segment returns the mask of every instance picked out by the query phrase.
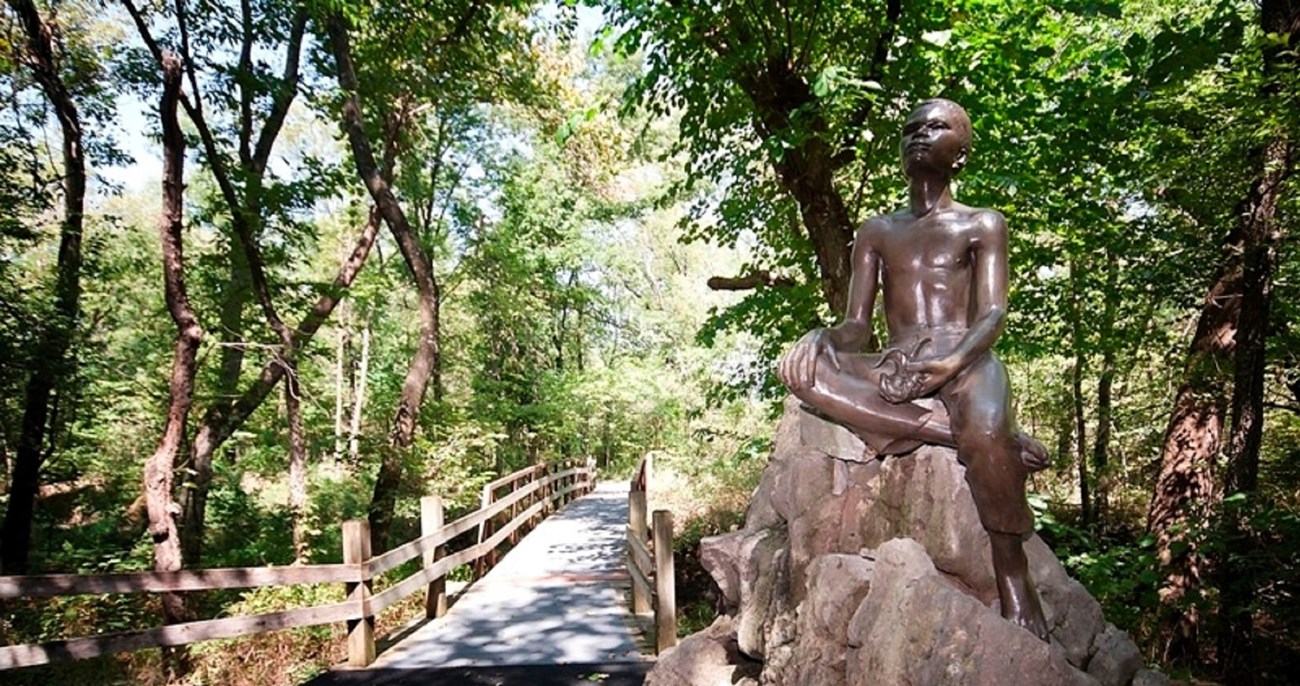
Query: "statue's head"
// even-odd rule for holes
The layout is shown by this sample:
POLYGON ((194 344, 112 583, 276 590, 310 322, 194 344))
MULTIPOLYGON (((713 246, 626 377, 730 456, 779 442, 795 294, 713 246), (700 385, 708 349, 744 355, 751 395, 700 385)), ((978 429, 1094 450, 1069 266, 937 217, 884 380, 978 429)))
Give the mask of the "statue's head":
POLYGON ((969 116, 961 106, 950 100, 935 98, 924 102, 909 114, 904 123, 900 140, 900 151, 904 173, 910 178, 918 173, 946 171, 954 175, 966 165, 971 147, 972 130, 969 116))

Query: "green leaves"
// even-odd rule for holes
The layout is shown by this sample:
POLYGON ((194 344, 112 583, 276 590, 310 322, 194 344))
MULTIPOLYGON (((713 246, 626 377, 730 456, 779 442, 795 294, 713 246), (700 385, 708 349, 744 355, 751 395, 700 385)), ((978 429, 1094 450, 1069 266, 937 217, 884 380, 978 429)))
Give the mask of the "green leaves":
POLYGON ((853 74, 848 68, 838 65, 832 64, 826 66, 817 76, 812 86, 813 94, 820 99, 825 99, 847 86, 876 92, 883 91, 883 86, 876 80, 854 78, 853 74))

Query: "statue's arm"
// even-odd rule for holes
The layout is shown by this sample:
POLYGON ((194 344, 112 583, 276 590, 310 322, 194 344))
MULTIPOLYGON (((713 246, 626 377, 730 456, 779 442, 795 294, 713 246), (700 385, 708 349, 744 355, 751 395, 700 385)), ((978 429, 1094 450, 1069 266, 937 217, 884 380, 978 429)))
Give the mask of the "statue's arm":
POLYGON ((870 339, 872 331, 871 320, 879 285, 879 256, 876 250, 876 234, 882 227, 880 218, 875 218, 864 223, 855 236, 851 258, 851 275, 848 294, 846 313, 843 321, 827 330, 836 351, 859 352, 870 339))
POLYGON ((996 211, 985 211, 980 217, 978 230, 972 246, 973 292, 974 317, 971 328, 953 353, 958 359, 958 369, 963 369, 991 349, 1005 328, 1009 286, 1008 231, 1004 217, 996 211))
POLYGON ((879 270, 879 258, 876 248, 876 233, 882 226, 880 219, 867 221, 859 230, 854 241, 851 263, 852 268, 845 320, 834 327, 812 330, 793 346, 777 363, 777 375, 792 392, 811 388, 815 382, 819 360, 825 361, 835 368, 839 368, 838 352, 857 352, 869 341, 871 333, 871 319, 877 290, 879 270))

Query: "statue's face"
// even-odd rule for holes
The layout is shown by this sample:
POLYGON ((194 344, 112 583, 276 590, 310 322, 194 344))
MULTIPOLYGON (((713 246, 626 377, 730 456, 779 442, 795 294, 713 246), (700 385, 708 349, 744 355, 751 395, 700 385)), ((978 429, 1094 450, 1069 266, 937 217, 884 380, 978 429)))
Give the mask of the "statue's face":
POLYGON ((912 112, 905 121, 900 140, 900 151, 903 170, 910 177, 920 172, 933 172, 947 170, 953 174, 965 165, 970 145, 968 120, 963 112, 953 104, 943 101, 926 103, 912 112))

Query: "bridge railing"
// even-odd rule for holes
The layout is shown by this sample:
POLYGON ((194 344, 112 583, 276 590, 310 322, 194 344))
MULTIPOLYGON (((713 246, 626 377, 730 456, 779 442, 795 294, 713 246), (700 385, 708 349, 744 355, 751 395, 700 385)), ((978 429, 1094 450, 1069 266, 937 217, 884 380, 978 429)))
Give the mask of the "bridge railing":
POLYGON ((433 619, 446 611, 445 579, 450 570, 493 554, 508 537, 523 535, 522 529, 595 487, 595 467, 588 463, 529 467, 492 483, 511 487, 481 508, 445 525, 441 498, 432 495, 421 500, 421 537, 378 555, 372 555, 368 521, 358 520, 343 522, 343 563, 276 567, 231 568, 85 575, 75 574, 0 576, 0 599, 106 594, 163 593, 330 583, 345 584, 346 601, 260 614, 179 623, 135 631, 71 638, 46 643, 0 646, 0 670, 158 647, 177 646, 201 641, 272 632, 292 628, 346 622, 348 633, 348 663, 352 666, 366 666, 375 659, 374 616, 421 589, 426 590, 426 616, 433 619), (418 557, 423 558, 419 570, 375 594, 373 580, 418 557), (492 521, 493 531, 463 550, 447 555, 445 544, 492 521), (507 511, 510 519, 500 521, 507 511))
POLYGON ((631 578, 633 612, 639 616, 653 611, 656 652, 661 653, 677 644, 677 630, 673 549, 673 520, 671 510, 655 510, 647 527, 647 497, 652 469, 652 457, 648 453, 640 462, 630 482, 628 506, 627 549, 627 566, 631 578))

